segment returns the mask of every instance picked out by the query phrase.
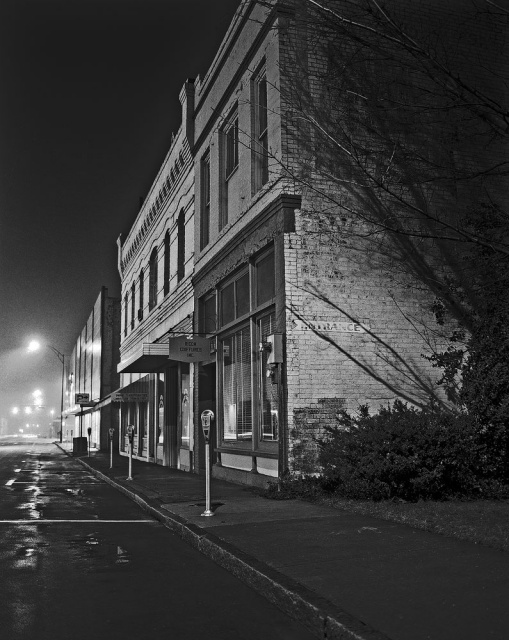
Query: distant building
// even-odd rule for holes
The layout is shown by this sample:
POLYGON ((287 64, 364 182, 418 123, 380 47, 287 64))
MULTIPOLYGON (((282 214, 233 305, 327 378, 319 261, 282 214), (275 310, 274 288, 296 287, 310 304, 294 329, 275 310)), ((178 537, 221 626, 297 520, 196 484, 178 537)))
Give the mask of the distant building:
POLYGON ((81 436, 88 437, 88 429, 91 428, 91 446, 107 451, 109 444, 109 429, 114 427, 118 438, 118 414, 111 403, 111 393, 119 387, 119 376, 116 370, 119 359, 120 321, 120 299, 108 296, 108 289, 103 286, 86 323, 77 339, 68 364, 66 384, 66 403, 64 431, 63 435, 64 439, 81 436), (81 406, 75 402, 77 394, 88 394, 90 406, 81 406))

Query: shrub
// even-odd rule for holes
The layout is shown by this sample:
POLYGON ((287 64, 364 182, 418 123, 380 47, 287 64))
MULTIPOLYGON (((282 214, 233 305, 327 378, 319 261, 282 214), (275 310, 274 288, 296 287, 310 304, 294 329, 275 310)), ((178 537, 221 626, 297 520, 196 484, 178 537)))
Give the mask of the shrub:
POLYGON ((483 438, 483 430, 467 415, 452 415, 432 406, 421 409, 416 409, 396 400, 392 406, 382 407, 375 415, 370 415, 367 406, 361 406, 357 416, 351 416, 345 410, 340 413, 338 427, 327 429, 327 436, 319 442, 319 459, 322 466, 321 486, 325 490, 347 498, 376 500, 397 498, 409 501, 458 497, 497 497, 504 493, 503 456, 483 438))

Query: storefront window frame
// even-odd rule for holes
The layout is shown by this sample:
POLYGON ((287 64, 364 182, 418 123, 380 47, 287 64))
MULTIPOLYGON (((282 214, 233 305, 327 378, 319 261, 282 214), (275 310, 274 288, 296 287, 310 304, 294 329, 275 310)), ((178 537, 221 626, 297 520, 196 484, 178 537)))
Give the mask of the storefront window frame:
POLYGON ((217 451, 236 451, 252 455, 277 452, 280 434, 278 429, 278 438, 273 440, 263 440, 261 436, 260 404, 260 384, 259 380, 261 360, 258 353, 258 320, 270 313, 276 313, 276 293, 277 289, 276 264, 276 253, 274 245, 271 245, 250 260, 248 264, 220 284, 217 288, 217 318, 218 322, 217 343, 217 368, 218 428, 217 451), (250 326, 251 371, 252 437, 248 440, 224 440, 224 407, 222 401, 223 395, 224 357, 221 346, 223 341, 237 332, 243 326, 250 326), (232 283, 239 279, 249 272, 249 294, 250 306, 249 311, 235 318, 230 322, 221 325, 221 291, 232 283), (257 265, 268 257, 272 251, 274 258, 274 296, 257 306, 257 265))

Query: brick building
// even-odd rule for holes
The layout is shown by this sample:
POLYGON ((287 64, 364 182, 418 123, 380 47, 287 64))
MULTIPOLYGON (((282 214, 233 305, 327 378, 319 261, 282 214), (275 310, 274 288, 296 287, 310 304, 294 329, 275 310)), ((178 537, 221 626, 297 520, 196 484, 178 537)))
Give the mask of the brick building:
POLYGON ((313 45, 313 33, 294 19, 303 3, 243 1, 238 10, 208 72, 201 78, 187 82, 181 95, 184 119, 168 156, 128 237, 119 247, 119 267, 122 279, 123 320, 120 371, 123 377, 122 426, 132 422, 137 428, 136 454, 144 459, 198 472, 204 465, 204 444, 199 417, 204 408, 215 413, 211 451, 213 475, 248 484, 264 484, 285 472, 316 473, 316 441, 342 408, 354 411, 361 402, 376 408, 399 397, 418 406, 436 395, 436 373, 425 358, 429 336, 419 329, 435 322, 430 306, 433 289, 415 285, 414 274, 402 260, 401 246, 388 244, 382 255, 371 241, 369 225, 359 225, 352 216, 339 215, 327 195, 339 196, 337 184, 326 185, 314 170, 318 148, 306 143, 305 125, 300 125, 290 98, 298 101, 299 83, 320 95, 328 63, 313 45), (171 339, 179 334, 195 340, 206 336, 209 346, 195 362, 183 363, 171 358, 171 339), (180 156, 184 158, 172 190, 164 188, 180 156), (148 280, 153 283, 152 307, 140 290, 148 280), (129 390, 147 394, 129 402, 129 390), (299 80, 290 69, 308 69, 299 80), (151 264, 158 265, 151 281, 151 264))
POLYGON ((120 452, 127 453, 126 427, 131 424, 135 429, 133 456, 139 459, 188 470, 192 468, 193 437, 192 390, 193 373, 191 364, 169 359, 169 339, 192 333, 194 304, 191 280, 193 268, 194 208, 194 177, 191 151, 193 143, 193 81, 184 83, 180 96, 182 107, 182 125, 172 141, 170 149, 127 237, 118 241, 118 267, 122 282, 122 317, 119 371, 122 383, 113 398, 119 410, 121 431, 120 452))

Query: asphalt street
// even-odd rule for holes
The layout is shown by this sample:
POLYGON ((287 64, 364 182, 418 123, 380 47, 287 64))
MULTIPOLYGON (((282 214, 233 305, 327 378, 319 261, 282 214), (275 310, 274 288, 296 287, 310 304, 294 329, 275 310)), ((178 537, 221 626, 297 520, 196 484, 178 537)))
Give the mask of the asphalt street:
POLYGON ((300 624, 290 619, 239 580, 185 543, 120 493, 98 479, 49 441, 5 439, 0 440, 0 636, 6 640, 122 640, 160 638, 176 640, 194 639, 303 640, 313 637, 300 624))

